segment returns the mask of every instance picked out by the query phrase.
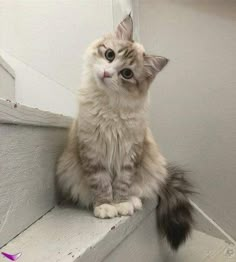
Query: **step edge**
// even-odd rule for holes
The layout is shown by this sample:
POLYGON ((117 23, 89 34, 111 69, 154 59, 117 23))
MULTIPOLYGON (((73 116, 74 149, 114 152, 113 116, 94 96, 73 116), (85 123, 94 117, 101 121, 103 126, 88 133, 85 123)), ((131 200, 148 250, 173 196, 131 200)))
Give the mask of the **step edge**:
MULTIPOLYGON (((135 230, 142 221, 156 208, 157 202, 155 201, 145 201, 144 207, 142 211, 136 212, 133 216, 129 217, 121 217, 113 221, 115 222, 109 225, 109 229, 104 227, 104 231, 101 237, 96 236, 91 243, 86 246, 78 251, 74 249, 70 250, 66 249, 67 250, 60 249, 61 254, 58 259, 54 261, 72 262, 93 261, 96 256, 96 262, 102 262, 105 257, 120 244, 122 240, 135 230), (65 261, 65 254, 70 253, 72 254, 69 257, 67 256, 65 261)), ((59 207, 55 207, 46 214, 39 220, 34 223, 28 228, 6 244, 0 251, 9 252, 22 252, 22 258, 24 254, 24 246, 21 250, 20 248, 23 242, 24 238, 28 238, 32 235, 32 230, 37 233, 37 229, 40 228, 40 223, 47 223, 47 216, 52 216, 52 212, 57 212, 59 207)), ((44 249, 41 247, 42 256, 48 256, 44 253, 44 249)), ((81 235, 78 234, 78 239, 76 243, 81 239, 81 235)), ((23 261, 30 262, 27 258, 23 261)), ((30 238, 33 242, 33 238, 30 238)), ((52 262, 55 260, 49 260, 52 262)), ((25 247, 29 249, 29 247, 25 247)))
POLYGON ((0 66, 1 66, 10 74, 13 79, 15 79, 16 76, 15 73, 14 69, 5 61, 1 55, 0 56, 0 66))
POLYGON ((78 259, 72 262, 94 262, 96 257, 96 262, 102 262, 116 247, 138 227, 153 211, 156 207, 157 206, 157 202, 153 201, 147 201, 145 204, 145 209, 140 212, 138 212, 132 216, 127 218, 125 221, 121 221, 118 225, 114 230, 111 229, 104 237, 100 242, 96 244, 96 246, 91 249, 87 249, 83 254, 83 256, 82 260, 78 260, 78 259), (106 243, 112 240, 113 238, 112 233, 113 235, 113 231, 118 235, 118 239, 116 236, 116 241, 114 245, 111 247, 107 246, 106 248, 106 243), (106 250, 103 254, 99 255, 99 249, 106 250), (128 230, 127 229, 127 224, 129 225, 128 230))
POLYGON ((22 125, 39 126, 54 127, 65 128, 69 128, 72 123, 73 119, 71 117, 60 114, 53 113, 48 111, 44 111, 37 108, 33 108, 28 106, 13 102, 9 100, 1 99, 0 97, 0 124, 13 124, 22 125))
POLYGON ((208 215, 207 215, 205 211, 200 208, 194 201, 190 200, 191 203, 194 208, 195 212, 197 225, 196 224, 196 229, 209 235, 213 237, 221 239, 226 241, 231 244, 236 245, 236 241, 219 225, 208 215))

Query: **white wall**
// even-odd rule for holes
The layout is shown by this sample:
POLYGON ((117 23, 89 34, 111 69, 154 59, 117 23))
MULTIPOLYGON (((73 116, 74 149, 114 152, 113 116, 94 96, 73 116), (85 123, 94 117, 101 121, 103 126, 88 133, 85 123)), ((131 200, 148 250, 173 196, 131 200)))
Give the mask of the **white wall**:
MULTIPOLYGON (((68 115, 74 116, 77 110, 77 91, 79 87, 82 67, 82 60, 83 54, 89 43, 106 33, 111 32, 116 24, 128 13, 132 10, 132 6, 136 6, 134 19, 138 21, 137 10, 137 5, 131 0, 61 0, 36 0, 32 1, 24 0, 20 1, 14 0, 0 0, 0 53, 14 68, 16 72, 16 100, 21 103, 38 108, 68 115)), ((139 30, 135 29, 136 38, 139 30)))
POLYGON ((91 0, 52 0, 48 1, 44 0, 26 1, 28 0, 16 1, 0 0, 0 43, 1 53, 16 69, 16 98, 18 102, 42 109, 74 116, 77 108, 76 96, 80 81, 80 77, 82 66, 82 57, 85 50, 89 43, 104 34, 113 30, 113 14, 115 23, 123 16, 131 6, 130 1, 114 1, 116 8, 112 10, 112 1, 108 0, 101 0, 97 1, 91 0))
POLYGON ((81 59, 83 52, 89 43, 102 34, 111 31, 112 27, 112 10, 111 1, 107 0, 101 0, 97 1, 89 0, 71 0, 65 1, 59 0, 40 0, 30 1, 26 0, 18 1, 12 1, 4 0, 3 21, 4 24, 2 33, 4 36, 1 45, 3 49, 28 65, 47 76, 49 78, 58 82, 74 92, 78 88, 79 74, 81 70, 81 59))
POLYGON ((163 152, 169 160, 185 165, 192 171, 192 177, 195 181, 200 193, 195 199, 202 209, 232 236, 236 238, 236 114, 236 7, 236 1, 212 0, 207 1, 201 0, 191 1, 152 0, 146 1, 140 0, 140 15, 141 38, 148 51, 168 57, 171 61, 166 68, 158 77, 152 88, 151 95, 151 121, 153 130, 163 152))
POLYGON ((139 27, 140 29, 139 22, 139 10, 140 12, 139 5, 139 0, 112 0, 113 21, 113 28, 117 27, 116 26, 124 17, 125 16, 131 12, 133 20, 133 27, 134 25, 133 32, 133 36, 134 40, 139 41, 140 39, 140 32, 139 27))

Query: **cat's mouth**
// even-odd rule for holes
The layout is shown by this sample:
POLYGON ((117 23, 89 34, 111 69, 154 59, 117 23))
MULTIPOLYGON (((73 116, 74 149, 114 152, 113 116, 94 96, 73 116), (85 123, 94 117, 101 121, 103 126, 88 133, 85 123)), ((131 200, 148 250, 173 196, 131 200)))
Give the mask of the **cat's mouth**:
POLYGON ((112 78, 112 75, 108 72, 104 70, 105 71, 99 72, 97 74, 97 78, 100 80, 98 81, 106 85, 107 84, 109 83, 112 78))
POLYGON ((109 72, 104 70, 102 78, 103 78, 103 80, 106 78, 112 78, 112 74, 109 72))
POLYGON ((99 74, 100 79, 104 82, 108 79, 111 79, 112 78, 112 74, 107 71, 104 70, 104 71, 99 74))

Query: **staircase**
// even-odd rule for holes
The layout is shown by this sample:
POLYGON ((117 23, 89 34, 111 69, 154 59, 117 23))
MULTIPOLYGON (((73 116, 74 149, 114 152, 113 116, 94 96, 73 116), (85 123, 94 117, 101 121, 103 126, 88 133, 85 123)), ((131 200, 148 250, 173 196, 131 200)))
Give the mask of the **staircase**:
POLYGON ((91 213, 74 207, 68 206, 56 207, 30 227, 6 245, 2 250, 9 253, 22 252, 21 260, 28 262, 32 261, 36 262, 47 261, 54 262, 59 261, 68 262, 81 261, 88 262, 97 262, 101 261, 108 262, 130 261, 141 262, 145 261, 150 262, 158 261, 183 262, 194 262, 207 261, 218 262, 235 261, 235 247, 222 240, 212 237, 199 231, 194 231, 192 237, 182 249, 176 254, 172 253, 163 241, 159 239, 155 223, 156 219, 154 209, 155 203, 146 203, 143 211, 137 213, 132 217, 124 217, 107 220, 101 220, 93 217, 91 213))
MULTIPOLYGON (((0 100, 0 175, 1 179, 0 190, 0 241, 1 251, 13 254, 20 252, 23 254, 18 261, 27 262, 55 261, 72 262, 77 261, 96 262, 103 261, 107 262, 130 261, 140 262, 145 261, 166 261, 187 262, 212 261, 217 262, 230 261, 236 261, 235 248, 233 244, 219 238, 214 237, 199 231, 205 228, 200 224, 184 247, 176 254, 172 253, 165 242, 159 238, 156 226, 156 202, 146 202, 142 211, 137 212, 131 217, 121 217, 108 220, 103 220, 95 218, 90 211, 82 210, 75 206, 66 205, 56 206, 54 181, 55 167, 56 160, 62 151, 66 141, 68 128, 71 123, 71 118, 27 107, 10 101, 0 100)), ((1 255, 0 261, 6 261, 1 255)))
MULTIPOLYGON (((5 24, 7 33, 11 36, 5 44, 5 51, 0 49, 0 97, 5 99, 0 99, 0 261, 10 261, 3 257, 1 252, 15 254, 20 252, 22 256, 16 261, 29 262, 118 262, 122 261, 137 262, 199 262, 203 261, 222 262, 236 262, 235 241, 220 228, 217 224, 195 205, 197 225, 191 237, 177 253, 172 252, 164 240, 160 238, 156 226, 156 202, 145 202, 142 211, 138 211, 131 217, 121 217, 108 220, 96 219, 90 211, 66 204, 57 207, 56 202, 54 180, 56 160, 65 146, 68 128, 72 122, 71 118, 56 114, 56 112, 62 112, 67 115, 75 115, 77 102, 74 94, 59 82, 54 81, 52 75, 31 67, 33 63, 27 63, 28 51, 41 50, 35 60, 48 63, 51 57, 48 51, 54 43, 41 49, 43 45, 38 36, 52 34, 47 30, 50 23, 64 20, 58 17, 44 16, 44 9, 30 8, 31 20, 23 15, 21 19, 14 15, 11 8, 7 9, 1 24, 5 24), (38 35, 23 35, 21 40, 16 32, 29 32, 28 25, 33 29, 37 29, 38 35), (42 29, 34 19, 39 9, 42 14, 42 29), (18 46, 26 46, 26 56, 19 60, 23 53, 16 52, 18 46), (32 107, 21 105, 15 101, 29 105, 32 107), (25 44, 29 37, 32 42, 25 44), (19 26, 15 26, 18 19, 19 26), (48 56, 41 55, 48 52, 48 56)), ((227 34, 229 27, 233 31, 233 24, 223 18, 234 16, 233 4, 219 3, 210 4, 211 1, 192 1, 184 3, 180 1, 127 1, 113 0, 111 5, 108 0, 103 3, 112 7, 109 14, 115 26, 123 16, 132 10, 136 27, 134 31, 135 40, 141 39, 149 52, 166 55, 171 58, 171 66, 167 78, 162 73, 157 83, 162 87, 159 94, 154 88, 152 92, 161 98, 151 113, 156 121, 156 113, 161 111, 160 102, 178 100, 178 95, 185 97, 192 85, 195 100, 195 91, 202 87, 205 93, 205 86, 199 83, 199 72, 204 68, 204 78, 208 75, 207 84, 212 82, 215 90, 220 79, 211 77, 216 74, 207 74, 205 58, 213 62, 216 56, 222 59, 220 65, 229 64, 229 68, 233 68, 230 52, 234 50, 233 45, 234 41, 227 34), (203 38, 205 30, 192 30, 192 28, 208 29, 205 38, 212 38, 210 32, 220 32, 215 29, 221 29, 221 34, 217 35, 214 45, 206 45, 207 41, 203 38), (199 67, 189 67, 194 61, 199 67), (182 89, 176 88, 176 83, 181 83, 182 89), (218 45, 222 52, 214 51, 218 45), (184 90, 183 78, 187 79, 184 90), (210 47, 206 53, 204 47, 210 47), (139 23, 141 28, 141 36, 139 32, 139 23), (212 51, 213 57, 208 56, 212 51)), ((74 26, 71 30, 72 41, 69 46, 78 54, 81 36, 74 26), (75 35, 80 37, 74 46, 75 35)), ((222 81, 222 86, 230 82, 231 77, 226 75, 232 72, 222 65, 219 72, 226 74, 222 81)), ((159 114, 159 123, 164 127, 163 135, 166 130, 166 119, 168 115, 163 107, 163 114, 159 114)), ((58 26, 58 31, 52 31, 59 37, 57 43, 65 37, 61 32, 61 26, 58 26)), ((170 108, 171 119, 181 119, 174 114, 175 110, 170 108)), ((78 74, 79 64, 69 68, 78 74)), ((18 3, 22 10, 28 10, 25 3, 18 3)), ((59 56, 58 59, 69 61, 70 56, 59 56)), ((58 49, 67 50, 61 45, 54 54, 59 54, 58 49)), ((230 229, 234 224, 229 219, 230 229)), ((105 27, 113 23, 104 22, 105 27)), ((52 62, 47 69, 54 68, 52 62)), ((61 75, 57 67, 56 76, 61 75)), ((231 206, 227 201, 228 212, 231 206)), ((167 139, 168 144, 175 144, 167 139)), ((24 15, 27 11, 19 12, 24 15)), ((93 1, 80 1, 88 3, 93 1)))

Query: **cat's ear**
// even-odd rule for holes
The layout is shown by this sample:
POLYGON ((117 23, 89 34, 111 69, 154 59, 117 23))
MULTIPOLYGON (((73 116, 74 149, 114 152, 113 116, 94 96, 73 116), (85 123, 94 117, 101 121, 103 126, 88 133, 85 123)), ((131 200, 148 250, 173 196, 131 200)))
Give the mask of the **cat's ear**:
POLYGON ((129 13, 129 15, 125 17, 125 18, 117 27, 115 31, 115 34, 118 39, 123 40, 132 41, 133 33, 133 21, 131 16, 129 13))
POLYGON ((156 75, 158 73, 165 67, 169 60, 166 58, 161 56, 145 55, 144 56, 144 65, 145 71, 147 78, 149 78, 153 79, 156 75))

